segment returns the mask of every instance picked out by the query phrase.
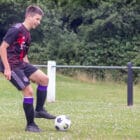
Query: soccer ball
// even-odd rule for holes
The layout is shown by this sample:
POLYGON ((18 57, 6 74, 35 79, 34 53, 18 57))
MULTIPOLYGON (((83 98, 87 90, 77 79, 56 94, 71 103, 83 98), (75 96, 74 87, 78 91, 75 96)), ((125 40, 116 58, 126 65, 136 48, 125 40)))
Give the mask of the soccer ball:
POLYGON ((69 119, 70 118, 65 115, 59 115, 61 116, 57 116, 55 120, 55 127, 56 129, 61 131, 65 131, 69 129, 71 124, 71 120, 69 119))

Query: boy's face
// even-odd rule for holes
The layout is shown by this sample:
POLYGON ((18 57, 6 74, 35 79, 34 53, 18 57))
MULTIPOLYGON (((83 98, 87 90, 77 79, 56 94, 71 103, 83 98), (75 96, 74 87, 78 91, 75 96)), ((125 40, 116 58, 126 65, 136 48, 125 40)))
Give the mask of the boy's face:
POLYGON ((40 23, 42 19, 42 16, 38 14, 34 14, 34 15, 31 16, 31 14, 28 19, 29 19, 30 23, 31 29, 35 29, 40 23))

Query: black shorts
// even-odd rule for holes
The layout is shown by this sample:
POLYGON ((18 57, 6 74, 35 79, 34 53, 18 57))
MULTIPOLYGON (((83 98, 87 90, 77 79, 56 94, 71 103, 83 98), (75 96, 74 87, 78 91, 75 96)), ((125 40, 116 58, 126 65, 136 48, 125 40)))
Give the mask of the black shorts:
MULTIPOLYGON (((12 70, 11 76, 11 80, 10 81, 18 90, 22 90, 23 89, 30 84, 30 80, 29 79, 30 75, 34 73, 36 70, 37 72, 37 68, 34 66, 28 63, 23 63, 25 64, 21 65, 18 67, 12 70)), ((2 71, 3 73, 3 70, 2 71)))

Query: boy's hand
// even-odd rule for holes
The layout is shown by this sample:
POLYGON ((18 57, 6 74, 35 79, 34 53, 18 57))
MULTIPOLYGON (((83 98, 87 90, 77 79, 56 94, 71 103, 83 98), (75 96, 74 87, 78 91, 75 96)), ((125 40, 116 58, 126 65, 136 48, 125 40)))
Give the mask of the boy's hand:
POLYGON ((11 80, 11 70, 9 69, 5 69, 4 72, 4 74, 7 80, 11 80))

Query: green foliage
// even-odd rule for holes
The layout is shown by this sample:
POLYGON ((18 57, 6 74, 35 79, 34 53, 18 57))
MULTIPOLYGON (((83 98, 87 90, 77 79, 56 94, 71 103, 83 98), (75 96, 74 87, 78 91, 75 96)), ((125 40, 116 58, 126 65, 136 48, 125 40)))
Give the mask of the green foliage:
POLYGON ((31 60, 35 63, 47 63, 48 60, 55 60, 59 64, 66 64, 95 65, 126 65, 129 61, 133 62, 133 65, 140 66, 140 48, 139 50, 140 42, 140 13, 139 15, 140 4, 138 0, 108 0, 110 1, 104 0, 53 0, 41 0, 43 1, 35 0, 24 1, 22 0, 9 0, 5 1, 0 1, 0 37, 1 41, 8 27, 12 24, 16 22, 22 22, 24 15, 25 8, 30 4, 38 4, 44 10, 45 14, 41 26, 36 30, 32 32, 33 43, 30 52, 29 56, 31 60))

